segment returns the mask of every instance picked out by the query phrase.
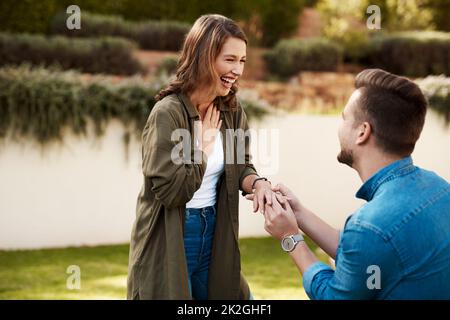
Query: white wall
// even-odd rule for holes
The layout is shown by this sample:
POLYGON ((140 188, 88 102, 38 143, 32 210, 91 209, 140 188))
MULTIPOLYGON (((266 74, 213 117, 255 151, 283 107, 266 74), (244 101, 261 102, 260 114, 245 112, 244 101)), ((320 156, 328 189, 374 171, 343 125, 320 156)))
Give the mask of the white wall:
MULTIPOLYGON (((129 241, 131 229, 135 214, 136 199, 142 183, 140 168, 140 142, 131 141, 128 160, 126 160, 122 139, 123 129, 119 123, 113 122, 108 126, 105 136, 99 140, 78 138, 66 133, 63 146, 52 145, 43 150, 30 142, 19 144, 6 139, 0 146, 0 249, 9 249, 53 247, 121 243, 129 241)), ((334 226, 341 227, 348 215, 364 202, 355 199, 354 195, 360 185, 359 176, 351 169, 336 162, 339 146, 336 134, 339 116, 310 116, 289 114, 271 116, 259 123, 251 124, 257 135, 256 142, 262 129, 278 129, 279 145, 270 143, 278 152, 278 170, 260 171, 275 182, 283 182, 294 190, 306 206, 314 210, 334 226)), ((450 129, 445 129, 440 120, 434 114, 429 113, 423 133, 414 153, 414 160, 418 165, 435 171, 450 181, 450 129)), ((240 205, 241 225, 241 236, 254 236, 265 235, 262 215, 251 213, 251 203, 242 198, 240 205)), ((257 168, 262 168, 268 157, 258 157, 259 150, 255 150, 255 161, 257 168)))
POLYGON ((29 144, 19 145, 9 141, 0 148, 0 248, 30 248, 127 242, 129 237, 134 214, 135 201, 141 182, 139 171, 139 148, 137 144, 131 144, 129 162, 125 161, 125 155, 122 139, 123 129, 119 123, 114 122, 108 127, 105 137, 98 141, 65 135, 65 144, 60 147, 53 146, 42 152, 36 146, 29 144))

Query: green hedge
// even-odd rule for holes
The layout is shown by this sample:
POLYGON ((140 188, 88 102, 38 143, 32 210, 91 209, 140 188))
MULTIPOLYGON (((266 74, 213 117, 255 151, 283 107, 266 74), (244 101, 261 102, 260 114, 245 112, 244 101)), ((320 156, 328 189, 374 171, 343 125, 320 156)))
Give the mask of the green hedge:
POLYGON ((175 74, 178 62, 178 57, 176 56, 171 56, 164 58, 161 63, 157 66, 156 73, 158 75, 164 74, 169 75, 175 74))
POLYGON ((423 77, 429 75, 437 75, 441 74, 450 75, 450 33, 440 32, 405 32, 392 34, 374 38, 368 55, 367 60, 371 66, 378 67, 397 74, 416 77, 423 77))
POLYGON ((77 135, 86 134, 88 120, 92 120, 97 134, 101 136, 108 121, 114 118, 120 120, 132 132, 140 132, 154 103, 155 89, 143 81, 114 84, 104 79, 86 81, 78 74, 74 72, 55 72, 42 68, 31 69, 28 64, 17 68, 7 67, 0 69, 0 137, 4 137, 9 134, 16 138, 27 138, 43 143, 55 140, 61 140, 63 128, 68 127, 77 135))
POLYGON ((35 65, 43 65, 48 66, 56 63, 64 69, 75 69, 89 73, 98 73, 121 74, 129 75, 145 71, 140 64, 132 55, 132 49, 135 44, 123 39, 111 38, 81 39, 71 39, 61 36, 51 37, 47 37, 40 35, 0 33, 0 66, 9 64, 16 65, 24 62, 28 62, 35 65))
POLYGON ((63 34, 67 36, 82 37, 113 36, 117 36, 131 39, 138 43, 141 48, 151 50, 158 50, 177 51, 181 48, 185 34, 190 30, 190 24, 171 21, 156 21, 132 22, 125 20, 119 16, 109 16, 94 14, 82 11, 81 16, 81 28, 78 30, 71 30, 67 29, 66 24, 67 14, 63 12, 58 13, 53 19, 51 25, 51 32, 55 34, 63 34))
POLYGON ((5 30, 17 33, 47 33, 50 29, 51 20, 57 12, 65 11, 69 5, 75 4, 80 7, 82 15, 81 24, 84 23, 83 16, 85 12, 107 15, 119 15, 129 21, 164 20, 182 21, 191 25, 201 14, 218 13, 249 24, 246 30, 249 37, 262 45, 270 46, 283 37, 292 34, 298 27, 298 16, 308 0, 236 0, 220 1, 190 0, 167 0, 159 1, 137 0, 117 0, 113 1, 95 0, 79 0, 75 1, 67 0, 1 0, 0 5, 0 30, 5 30))
POLYGON ((24 33, 48 33, 50 18, 55 14, 61 4, 56 1, 46 0, 41 1, 29 0, 2 0, 0 3, 0 30, 24 33))
MULTIPOLYGON (((304 0, 255 0, 260 2, 260 8, 259 8, 262 27, 260 31, 262 32, 262 39, 261 44, 267 46, 273 46, 280 40, 293 34, 297 30, 299 17, 305 5, 306 1, 304 0)), ((243 19, 247 19, 248 16, 242 16, 243 19)))
MULTIPOLYGON (((154 96, 167 82, 167 78, 148 80, 140 77, 124 79, 119 83, 114 83, 110 78, 102 76, 86 77, 74 71, 62 71, 55 69, 46 69, 42 67, 33 68, 29 65, 22 65, 17 67, 6 67, 0 68, 0 138, 11 137, 15 139, 23 138, 44 144, 48 142, 62 140, 64 128, 68 128, 77 135, 83 135, 87 133, 87 125, 89 121, 93 122, 97 136, 101 136, 110 120, 117 119, 124 124, 127 129, 125 136, 126 143, 133 134, 139 139, 141 133, 150 112, 156 102, 154 96)), ((240 99, 250 119, 261 117, 269 111, 267 107, 260 102, 247 99, 240 99)))
POLYGON ((446 0, 431 0, 428 5, 433 9, 433 20, 436 25, 438 31, 439 30, 450 32, 450 18, 449 20, 450 12, 450 1, 446 0))
POLYGON ((442 74, 441 76, 429 76, 423 79, 420 79, 416 81, 424 93, 427 98, 429 102, 430 107, 434 109, 445 117, 447 123, 450 123, 450 77, 445 78, 442 74))
POLYGON ((295 75, 301 71, 334 71, 342 61, 342 49, 338 44, 322 38, 314 38, 316 39, 298 40, 282 40, 270 51, 265 56, 268 68, 270 72, 283 78, 286 78, 295 75))

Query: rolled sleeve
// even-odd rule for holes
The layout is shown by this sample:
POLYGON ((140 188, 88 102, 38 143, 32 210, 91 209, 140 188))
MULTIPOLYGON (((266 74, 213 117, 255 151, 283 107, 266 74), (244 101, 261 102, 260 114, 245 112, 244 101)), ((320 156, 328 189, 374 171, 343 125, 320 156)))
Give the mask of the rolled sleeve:
MULTIPOLYGON (((248 143, 246 143, 246 138, 245 134, 241 138, 242 140, 238 142, 243 143, 245 147, 245 163, 241 164, 238 164, 239 170, 239 188, 243 191, 242 194, 244 197, 247 193, 243 190, 242 185, 245 178, 250 175, 258 175, 256 170, 251 160, 252 158, 251 154, 250 141, 251 139, 248 138, 248 143)), ((236 129, 242 129, 246 133, 249 129, 247 118, 244 110, 239 106, 237 125, 236 129)))
POLYGON ((337 252, 335 270, 323 263, 316 263, 306 270, 304 274, 303 284, 306 292, 311 299, 318 300, 341 300, 378 299, 383 297, 384 286, 376 289, 369 286, 367 282, 371 275, 368 268, 373 266, 377 266, 379 270, 384 270, 379 274, 380 282, 386 285, 397 282, 401 273, 401 261, 389 241, 384 241, 385 237, 377 230, 372 226, 357 221, 346 226, 345 230, 342 234, 340 245, 337 252))
POLYGON ((325 279, 329 280, 334 274, 334 270, 329 266, 322 262, 316 262, 309 267, 303 274, 303 286, 305 291, 310 299, 320 299, 320 297, 317 297, 312 293, 315 292, 314 287, 317 287, 317 282, 321 282, 325 279))
POLYGON ((241 174, 240 178, 239 179, 239 187, 240 187, 242 191, 242 195, 244 196, 249 193, 247 193, 243 190, 242 185, 243 187, 243 182, 246 177, 250 175, 256 175, 258 176, 256 169, 252 166, 254 165, 249 165, 251 166, 246 166, 241 174))

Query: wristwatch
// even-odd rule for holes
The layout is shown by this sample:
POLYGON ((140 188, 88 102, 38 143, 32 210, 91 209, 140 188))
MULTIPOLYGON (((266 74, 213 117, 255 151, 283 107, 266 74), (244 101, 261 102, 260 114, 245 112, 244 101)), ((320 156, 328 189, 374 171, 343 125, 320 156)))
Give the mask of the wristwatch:
POLYGON ((296 234, 284 237, 281 241, 281 246, 284 251, 289 252, 290 252, 295 249, 296 245, 300 242, 305 240, 304 239, 303 236, 299 233, 297 234, 296 234))

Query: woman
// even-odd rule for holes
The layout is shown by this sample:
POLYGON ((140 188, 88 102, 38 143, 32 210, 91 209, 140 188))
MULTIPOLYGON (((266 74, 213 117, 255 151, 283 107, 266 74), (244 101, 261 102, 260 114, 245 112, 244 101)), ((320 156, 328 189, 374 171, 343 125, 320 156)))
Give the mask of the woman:
POLYGON ((136 219, 131 237, 128 288, 128 299, 249 299, 250 294, 248 286, 240 271, 240 255, 238 245, 238 190, 255 195, 254 210, 263 209, 266 200, 270 204, 271 192, 270 183, 264 178, 259 178, 250 160, 249 147, 242 135, 234 135, 237 129, 248 130, 246 116, 236 99, 236 81, 242 74, 245 62, 247 40, 245 34, 234 21, 219 15, 207 15, 199 17, 186 37, 177 68, 175 79, 156 96, 157 102, 151 112, 143 132, 143 165, 144 183, 138 198, 136 219), (244 145, 245 161, 238 162, 238 148, 244 145), (190 147, 182 149, 183 161, 179 161, 180 151, 179 146, 186 143, 190 147), (178 133, 184 130, 190 134, 180 139, 178 133))

